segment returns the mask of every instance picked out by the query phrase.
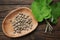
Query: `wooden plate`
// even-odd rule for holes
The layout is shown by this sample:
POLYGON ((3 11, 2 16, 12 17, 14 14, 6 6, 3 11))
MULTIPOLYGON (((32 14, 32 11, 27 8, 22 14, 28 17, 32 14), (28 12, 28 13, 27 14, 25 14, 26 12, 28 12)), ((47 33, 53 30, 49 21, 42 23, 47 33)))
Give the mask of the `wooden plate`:
MULTIPOLYGON (((27 7, 21 7, 11 11, 4 19, 2 23, 2 29, 5 35, 7 35, 8 37, 12 37, 15 38, 15 37, 20 37, 25 35, 33 31, 33 30, 35 30, 38 24, 33 15, 32 15, 32 12, 31 9, 27 8, 27 7), (13 26, 13 23, 10 22, 13 20, 14 21, 14 19, 16 18, 16 15, 20 14, 20 13, 24 15, 26 15, 29 16, 32 19, 32 22, 31 22, 32 24, 30 25, 30 26, 27 27, 30 27, 31 26, 31 28, 23 29, 22 30, 20 29, 20 33, 17 32, 17 31, 15 32, 14 26, 13 26), (32 26, 31 25, 32 25, 32 26), (15 33, 14 32, 15 32, 15 33)), ((23 26, 26 24, 26 21, 22 22, 25 23, 25 24, 23 24, 23 26)), ((15 25, 18 25, 15 23, 15 25)), ((19 18, 18 20, 20 20, 19 18)), ((27 25, 29 25, 28 23, 27 25)), ((28 20, 28 19, 25 19, 28 20)), ((25 18, 25 17, 24 17, 25 18)), ((23 19, 23 18, 22 18, 23 19)), ((29 21, 28 21, 29 22, 29 21)), ((16 26, 17 27, 17 26, 16 26)), ((24 27, 23 28, 24 28, 24 27)))

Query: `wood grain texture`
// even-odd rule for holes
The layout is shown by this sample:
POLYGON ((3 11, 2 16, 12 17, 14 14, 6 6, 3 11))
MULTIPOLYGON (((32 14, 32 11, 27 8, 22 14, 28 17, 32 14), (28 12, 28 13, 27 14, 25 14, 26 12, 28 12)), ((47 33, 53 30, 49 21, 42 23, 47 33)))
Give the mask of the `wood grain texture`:
MULTIPOLYGON (((0 0, 0 40, 60 40, 60 18, 58 19, 58 23, 56 25, 52 25, 54 29, 53 30, 50 34, 50 32, 44 33, 45 25, 46 27, 46 22, 44 21, 41 23, 39 23, 38 27, 31 33, 20 38, 10 38, 4 35, 4 33, 2 31, 2 22, 5 16, 11 11, 19 7, 23 7, 21 6, 25 7, 29 7, 30 9, 30 4, 34 1, 32 0, 0 0)), ((54 0, 54 2, 60 1, 60 0, 54 0)))
POLYGON ((16 4, 14 5, 18 4, 17 5, 21 4, 25 5, 23 4, 27 5, 25 4, 30 4, 34 1, 32 0, 0 0, 0 4, 2 5, 6 4, 7 5, 16 4))
POLYGON ((0 18, 3 17, 4 17, 11 11, 19 7, 23 7, 21 6, 25 7, 29 7, 30 9, 30 5, 0 5, 0 18))
MULTIPOLYGON (((20 5, 18 4, 23 5, 29 4, 29 5, 35 0, 0 0, 0 5, 20 5)), ((52 0, 55 2, 60 1, 60 0, 52 0)))

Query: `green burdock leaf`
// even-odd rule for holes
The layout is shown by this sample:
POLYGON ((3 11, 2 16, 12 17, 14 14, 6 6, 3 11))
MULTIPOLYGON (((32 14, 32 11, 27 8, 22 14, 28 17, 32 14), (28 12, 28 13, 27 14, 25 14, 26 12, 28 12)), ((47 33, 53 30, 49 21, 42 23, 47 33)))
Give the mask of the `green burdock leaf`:
POLYGON ((50 32, 51 30, 52 32, 53 28, 50 24, 47 19, 51 19, 51 22, 54 24, 58 23, 57 22, 57 20, 60 16, 60 2, 55 3, 51 4, 49 4, 53 1, 51 0, 34 0, 34 1, 31 6, 32 12, 32 13, 37 21, 40 22, 41 22, 45 19, 46 22, 48 26, 47 28, 46 26, 45 32, 47 32, 48 27, 49 29, 50 32))
POLYGON ((51 9, 49 5, 52 0, 35 0, 32 4, 31 6, 32 12, 35 18, 38 22, 41 22, 45 19, 47 19, 51 17, 51 9))
POLYGON ((56 2, 58 3, 55 3, 51 5, 52 11, 53 20, 52 23, 56 24, 57 23, 57 19, 60 17, 60 2, 56 2))

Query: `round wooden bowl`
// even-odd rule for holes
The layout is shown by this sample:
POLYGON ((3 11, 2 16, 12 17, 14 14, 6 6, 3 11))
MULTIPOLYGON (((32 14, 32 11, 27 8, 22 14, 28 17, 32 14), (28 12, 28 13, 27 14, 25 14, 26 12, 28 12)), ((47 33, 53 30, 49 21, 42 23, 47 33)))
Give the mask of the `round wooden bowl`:
POLYGON ((4 19, 2 23, 2 29, 4 33, 6 36, 15 38, 16 37, 20 37, 25 35, 31 32, 36 29, 36 28, 38 24, 37 22, 32 14, 32 13, 31 9, 30 9, 26 7, 20 7, 16 9, 11 11, 4 19), (27 31, 23 31, 22 33, 18 33, 14 34, 13 32, 14 32, 12 24, 11 25, 10 19, 14 18, 18 13, 18 12, 22 12, 27 15, 28 14, 32 19, 32 21, 33 25, 31 30, 27 31))

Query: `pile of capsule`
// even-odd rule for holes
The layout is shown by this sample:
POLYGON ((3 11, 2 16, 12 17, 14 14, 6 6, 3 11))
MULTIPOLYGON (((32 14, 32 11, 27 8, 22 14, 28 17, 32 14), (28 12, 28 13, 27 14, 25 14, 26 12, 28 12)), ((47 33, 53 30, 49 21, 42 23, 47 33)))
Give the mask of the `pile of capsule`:
POLYGON ((10 21, 12 24, 14 31, 14 33, 22 33, 22 31, 27 31, 31 30, 33 25, 32 24, 32 18, 28 15, 24 14, 26 13, 19 12, 14 18, 15 19, 10 21))

